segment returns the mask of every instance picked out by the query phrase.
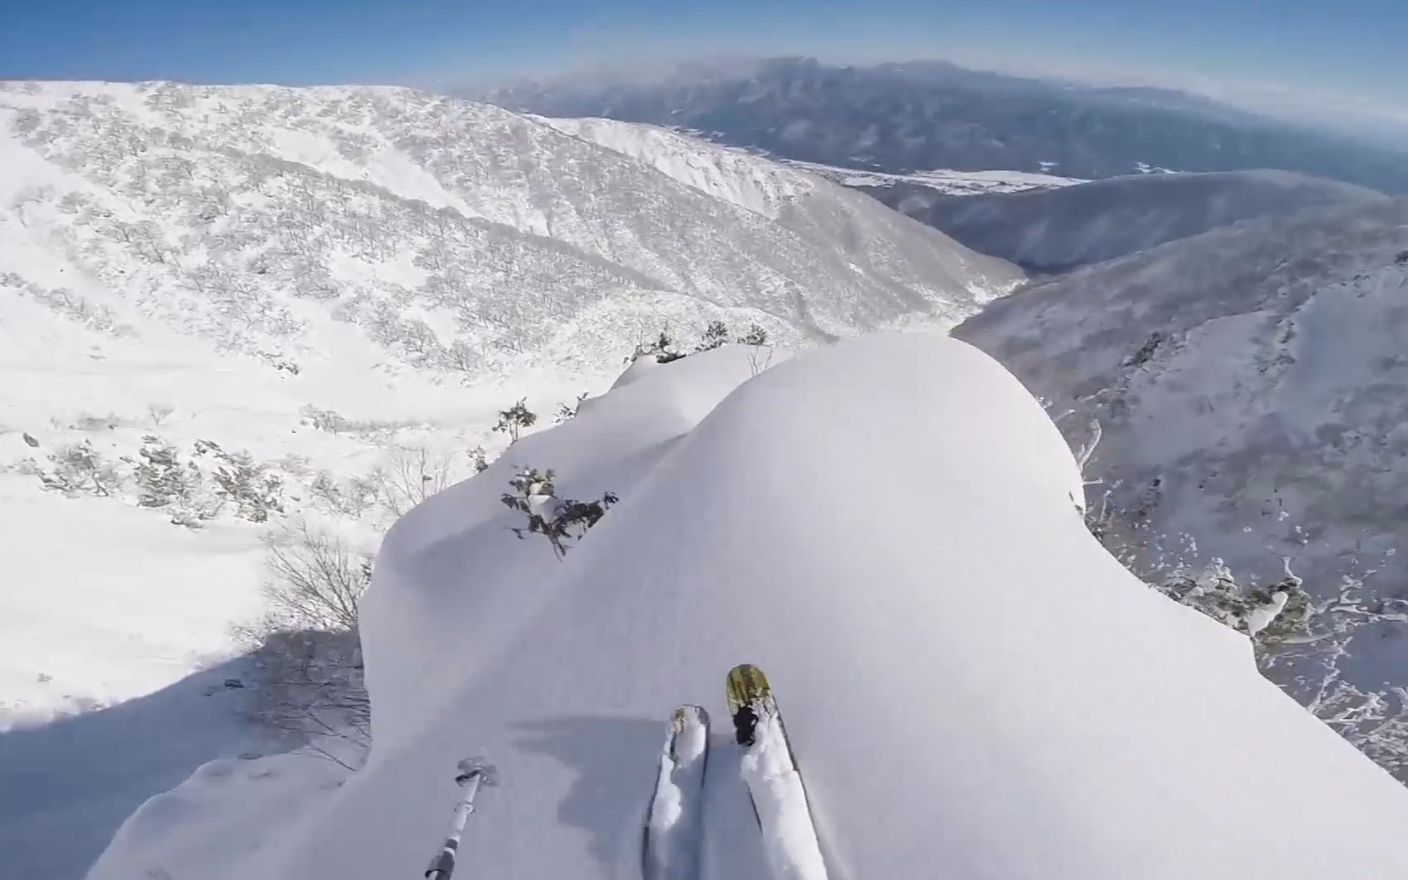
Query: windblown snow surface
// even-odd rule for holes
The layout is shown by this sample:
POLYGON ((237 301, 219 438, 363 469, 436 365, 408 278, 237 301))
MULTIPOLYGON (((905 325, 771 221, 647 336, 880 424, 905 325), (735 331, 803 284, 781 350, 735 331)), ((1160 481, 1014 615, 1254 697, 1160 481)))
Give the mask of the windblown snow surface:
MULTIPOLYGON (((1040 405, 996 362, 960 341, 916 334, 868 338, 805 354, 754 376, 747 353, 730 347, 665 366, 641 364, 569 424, 523 439, 489 470, 421 504, 385 540, 363 618, 376 739, 370 763, 294 821, 246 839, 247 855, 201 866, 181 825, 181 792, 152 801, 125 826, 92 880, 170 875, 182 880, 417 877, 441 842, 456 798, 453 771, 460 757, 481 752, 499 767, 501 785, 484 791, 463 842, 466 877, 616 879, 638 875, 645 809, 654 788, 664 722, 679 703, 721 706, 725 671, 741 660, 760 664, 775 685, 813 805, 830 877, 968 880, 1314 880, 1408 875, 1408 791, 1257 674, 1246 639, 1145 587, 1088 535, 1077 508, 1082 482, 1066 445, 1040 405), (498 501, 515 466, 556 467, 561 494, 582 499, 615 490, 622 500, 560 563, 544 541, 513 538, 514 515, 498 501), (184 861, 158 861, 180 840, 184 861)), ((767 878, 766 860, 730 737, 715 735, 706 785, 705 880, 767 878)), ((258 794, 242 782, 233 800, 244 811, 258 794)))

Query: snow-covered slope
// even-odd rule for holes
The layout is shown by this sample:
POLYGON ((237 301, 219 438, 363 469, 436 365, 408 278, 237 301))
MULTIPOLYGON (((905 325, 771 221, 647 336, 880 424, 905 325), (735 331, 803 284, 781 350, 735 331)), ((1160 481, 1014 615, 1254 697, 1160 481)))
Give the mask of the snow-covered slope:
POLYGON ((704 143, 664 128, 605 119, 544 119, 547 124, 643 162, 691 188, 764 216, 808 240, 839 243, 844 253, 864 255, 866 265, 879 266, 901 284, 922 288, 938 285, 950 290, 968 289, 980 303, 1010 289, 1000 269, 943 239, 921 239, 906 220, 876 213, 863 196, 844 186, 835 186, 790 164, 779 164, 742 150, 704 143), (922 274, 916 271, 917 264, 925 266, 922 274))
POLYGON ((1015 193, 992 193, 960 198, 940 196, 925 186, 868 190, 881 201, 948 234, 975 250, 1014 261, 1035 271, 1057 271, 1119 257, 1236 222, 1340 205, 1369 205, 1388 201, 1388 197, 1366 188, 1277 170, 1195 174, 1173 173, 1136 175, 1015 193))
POLYGON ((564 119, 534 117, 556 129, 644 162, 680 182, 713 196, 774 219, 779 217, 787 204, 820 190, 833 197, 838 190, 828 187, 819 187, 815 176, 798 172, 789 166, 769 161, 746 151, 718 145, 704 145, 697 139, 660 127, 600 118, 564 119))
MULTIPOLYGON (((1323 880, 1324 876, 1391 877, 1408 873, 1408 792, 1256 673, 1246 639, 1143 586, 1092 539, 1075 507, 1082 480, 1060 435, 1036 401, 998 364, 962 342, 915 334, 847 342, 779 365, 753 378, 747 353, 728 348, 633 374, 567 425, 522 440, 495 467, 412 510, 386 538, 363 616, 376 741, 370 764, 294 827, 241 828, 249 855, 203 868, 151 859, 152 852, 199 852, 199 841, 182 837, 180 800, 156 800, 131 821, 93 880, 163 870, 186 879, 416 876, 439 846, 457 793, 452 777, 458 759, 480 751, 498 766, 500 785, 482 792, 461 855, 473 877, 638 877, 642 827, 667 716, 678 703, 721 704, 724 672, 740 660, 760 663, 776 686, 816 816, 832 878, 1070 880, 1323 880), (622 500, 561 562, 538 536, 519 542, 508 529, 516 516, 498 501, 515 466, 556 467, 561 494, 582 499, 615 490, 622 500)), ((764 879, 767 871, 731 739, 720 730, 709 765, 704 832, 704 878, 764 879)), ((260 794, 243 779, 230 787, 240 816, 260 794)))
MULTIPOLYGON (((803 343, 905 322, 950 324, 1017 282, 1021 273, 829 183, 778 168, 795 188, 778 194, 771 216, 677 180, 651 164, 498 108, 392 88, 195 87, 171 84, 1 83, 0 94, 0 518, 9 575, 0 586, 0 863, 16 871, 77 878, 123 815, 212 756, 262 748, 222 735, 216 753, 165 749, 133 732, 170 718, 227 732, 238 725, 233 705, 178 682, 236 652, 227 628, 260 612, 266 536, 303 517, 319 520, 371 551, 394 510, 366 502, 368 477, 410 477, 408 498, 470 469, 466 451, 492 442, 493 414, 524 395, 545 424, 558 404, 604 388, 636 343, 667 328, 687 346, 709 320, 762 325, 776 341, 803 343), (145 498, 136 478, 148 436, 179 454, 182 474, 199 465, 212 516, 185 529, 171 505, 145 498), (255 524, 213 496, 216 466, 205 442, 249 459, 280 485, 282 510, 255 524), (70 453, 110 470, 115 482, 47 492, 41 481, 70 453), (128 747, 129 773, 105 773, 86 761, 128 747), (34 762, 74 771, 36 787, 34 762), (117 704, 148 695, 154 715, 117 704), (790 226, 781 215, 814 218, 790 226)), ((771 166, 757 159, 735 170, 727 150, 674 138, 669 156, 718 167, 722 188, 741 191, 771 166)))
MULTIPOLYGON (((389 446, 416 444, 448 425, 447 441, 467 450, 498 408, 528 392, 541 412, 605 381, 637 342, 667 327, 687 340, 710 319, 762 324, 776 340, 798 342, 915 319, 950 322, 1016 282, 1020 274, 830 183, 751 157, 677 136, 639 142, 631 156, 497 108, 389 88, 208 88, 170 84, 0 83, 0 267, 0 467, 16 536, 33 523, 40 537, 16 541, 37 572, 52 553, 49 507, 29 464, 85 441, 107 461, 136 460, 144 436, 155 435, 184 449, 203 439, 279 462, 285 483, 307 483, 320 467, 351 477, 365 472, 389 446), (653 166, 710 168, 712 188, 679 182, 653 166), (736 194, 765 190, 767 211, 736 194)), ((224 642, 207 637, 250 608, 259 573, 245 561, 242 575, 209 579, 205 562, 168 567, 179 556, 258 557, 257 534, 238 530, 223 538, 184 536, 189 548, 133 554, 163 586, 143 591, 110 585, 107 594, 147 620, 177 572, 226 589, 199 602, 209 620, 187 620, 159 651, 149 673, 104 663, 112 678, 82 683, 60 671, 73 663, 71 642, 50 637, 73 622, 39 591, 6 592, 9 626, 0 623, 0 718, 67 705, 104 704, 170 683, 171 660, 224 642)), ((125 545, 157 515, 88 499, 84 534, 104 547, 125 545)))
MULTIPOLYGON (((1173 243, 1031 287, 993 306, 955 331, 1001 360, 1036 394, 1047 400, 1073 448, 1090 441, 1090 419, 1098 419, 1104 432, 1090 465, 1094 503, 1107 492, 1115 515, 1113 536, 1144 570, 1221 556, 1237 573, 1266 581, 1281 575, 1284 556, 1313 592, 1332 593, 1343 574, 1368 575, 1367 585, 1380 595, 1403 596, 1408 575, 1402 543, 1408 492, 1408 387, 1408 200, 1244 224, 1173 243), (1197 541, 1191 554, 1177 551, 1184 533, 1197 541)), ((1403 639, 1364 639, 1360 650, 1382 653, 1368 674, 1372 683, 1403 684, 1403 639)))
MULTIPOLYGON (((795 229, 549 124, 488 106, 395 89, 353 88, 192 87, 179 85, 12 84, 0 93, 0 123, 6 167, 20 169, 2 193, 6 248, 30 251, 102 287, 130 306, 240 351, 276 351, 304 361, 348 363, 348 358, 483 377, 532 366, 594 368, 619 363, 619 344, 655 330, 663 320, 692 325, 706 316, 763 323, 780 340, 844 335, 919 316, 950 321, 966 316, 978 302, 1010 288, 1019 275, 1000 261, 975 256, 917 224, 904 223, 821 180, 785 195, 788 204, 843 202, 846 228, 883 230, 841 240, 795 229)), ((28 262, 0 268, 35 283, 28 262)), ((694 143, 701 163, 726 150, 694 143)), ((671 155, 690 157, 690 143, 675 138, 671 155)))

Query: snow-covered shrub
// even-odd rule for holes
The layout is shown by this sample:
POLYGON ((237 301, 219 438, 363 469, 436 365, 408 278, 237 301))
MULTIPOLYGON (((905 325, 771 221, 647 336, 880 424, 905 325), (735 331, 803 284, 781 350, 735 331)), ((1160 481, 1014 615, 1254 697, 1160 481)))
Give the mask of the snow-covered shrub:
POLYGON ((720 320, 713 320, 707 325, 700 341, 696 346, 695 351, 700 352, 716 349, 730 341, 730 332, 726 324, 720 320))
POLYGON ((194 528, 217 514, 222 504, 221 499, 208 497, 205 487, 204 475, 193 461, 181 463, 177 449, 155 436, 147 435, 138 453, 141 460, 134 470, 134 477, 138 490, 138 505, 145 507, 170 509, 172 523, 194 528))
POLYGON ((469 454, 471 464, 476 474, 481 473, 488 469, 490 465, 487 452, 482 445, 478 445, 471 450, 469 454))
POLYGON ((1215 559, 1198 574, 1193 577, 1183 573, 1176 574, 1157 585, 1161 592, 1250 637, 1262 648, 1270 650, 1289 640, 1305 636, 1316 607, 1308 593, 1303 589, 1301 579, 1288 571, 1285 578, 1267 586, 1243 588, 1221 559, 1215 559))
POLYGON ((39 468, 36 472, 45 488, 69 495, 91 494, 97 496, 110 496, 121 488, 123 481, 120 472, 93 449, 90 441, 85 440, 80 443, 69 445, 47 456, 52 466, 48 469, 39 468))
POLYGON ((88 413, 83 413, 77 417, 71 425, 74 430, 92 433, 112 430, 122 423, 123 419, 115 414, 99 415, 88 413))
POLYGON ((378 488, 370 478, 354 478, 348 481, 339 481, 332 474, 325 470, 320 470, 306 489, 311 498, 320 503, 330 513, 342 515, 351 518, 357 518, 378 501, 378 488))
POLYGON ((228 452, 212 441, 200 440, 195 445, 197 455, 211 455, 220 463, 211 477, 217 486, 216 494, 222 499, 235 505, 239 516, 252 522, 266 522, 272 513, 282 513, 283 481, 277 474, 268 473, 267 465, 256 463, 248 451, 228 452))
POLYGON ((264 589, 268 612, 257 622, 236 628, 236 634, 251 648, 258 671, 258 687, 251 708, 252 718, 263 727, 294 739, 296 744, 350 768, 361 763, 369 743, 370 704, 364 686, 358 624, 358 606, 371 578, 372 556, 355 550, 340 538, 299 523, 267 537, 269 578, 264 589))
POLYGON ((754 346, 764 346, 768 344, 768 335, 765 329, 757 324, 752 324, 744 335, 738 337, 736 341, 740 344, 754 346))
POLYGON ((640 343, 626 360, 627 363, 633 363, 643 357, 653 357, 657 363, 666 364, 683 358, 687 355, 674 349, 674 341, 667 332, 662 330, 657 339, 649 343, 640 343))
POLYGON ((750 325, 744 334, 735 336, 725 322, 718 320, 710 321, 694 351, 698 352, 712 350, 730 342, 757 347, 768 345, 768 336, 766 330, 756 323, 750 325))
POLYGON ((559 404, 558 409, 554 417, 554 424, 561 424, 575 417, 579 410, 582 403, 588 396, 588 392, 582 392, 571 405, 564 403, 559 404))
POLYGON ((529 534, 542 534, 549 542, 556 556, 560 559, 566 556, 568 539, 580 539, 619 499, 614 493, 607 492, 598 500, 584 502, 572 499, 556 498, 554 485, 555 473, 551 468, 542 473, 535 469, 523 469, 509 482, 514 492, 502 494, 501 500, 504 505, 527 516, 527 526, 511 529, 522 540, 529 534))
POLYGON ((1366 598, 1362 578, 1344 577, 1337 591, 1320 599, 1310 594, 1287 564, 1284 578, 1263 586, 1242 587, 1222 560, 1216 558, 1197 575, 1176 574, 1155 586, 1163 593, 1252 638, 1258 664, 1267 674, 1279 667, 1284 673, 1271 676, 1311 711, 1385 769, 1408 784, 1408 689, 1398 685, 1368 691, 1346 680, 1341 664, 1351 656, 1350 641, 1367 626, 1408 624, 1408 599, 1366 598))
POLYGON ((498 413, 499 419, 491 430, 495 432, 508 434, 511 443, 518 440, 523 429, 528 428, 535 424, 538 416, 526 408, 526 398, 518 401, 511 407, 498 413))
POLYGON ((338 434, 351 428, 351 422, 340 414, 332 410, 321 409, 310 404, 303 406, 300 410, 300 414, 306 422, 316 429, 338 434))

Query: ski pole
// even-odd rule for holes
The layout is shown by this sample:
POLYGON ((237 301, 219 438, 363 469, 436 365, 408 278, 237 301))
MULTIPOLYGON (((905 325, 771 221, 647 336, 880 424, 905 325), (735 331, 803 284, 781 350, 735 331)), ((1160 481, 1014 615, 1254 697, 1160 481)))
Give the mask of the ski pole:
POLYGON ((424 875, 427 880, 450 880, 454 869, 461 836, 469 815, 474 812, 474 799, 481 785, 495 785, 497 781, 493 767, 476 756, 459 761, 455 780, 462 790, 462 796, 456 805, 450 833, 442 849, 432 860, 424 875))

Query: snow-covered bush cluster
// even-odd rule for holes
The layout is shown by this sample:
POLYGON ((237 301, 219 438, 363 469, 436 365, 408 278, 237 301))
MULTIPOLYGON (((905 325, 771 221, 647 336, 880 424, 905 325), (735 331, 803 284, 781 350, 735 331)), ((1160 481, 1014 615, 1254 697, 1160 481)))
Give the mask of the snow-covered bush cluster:
POLYGON ((767 330, 756 323, 750 325, 744 333, 736 335, 731 331, 727 323, 721 320, 713 320, 706 325, 699 339, 692 349, 684 350, 679 347, 676 339, 671 336, 668 329, 661 330, 657 336, 649 341, 638 343, 625 363, 633 363, 643 357, 649 357, 661 364, 667 364, 685 357, 690 354, 713 350, 729 343, 755 347, 767 346, 769 339, 767 330))
POLYGON ((184 461, 178 449, 155 435, 144 436, 135 457, 125 454, 112 461, 94 449, 90 439, 67 445, 47 455, 47 465, 31 462, 28 468, 36 474, 45 488, 71 495, 87 494, 105 497, 119 497, 143 507, 167 510, 173 523, 195 528, 227 509, 239 518, 260 524, 283 510, 284 480, 270 463, 256 462, 248 451, 228 452, 211 440, 197 440, 184 461))

